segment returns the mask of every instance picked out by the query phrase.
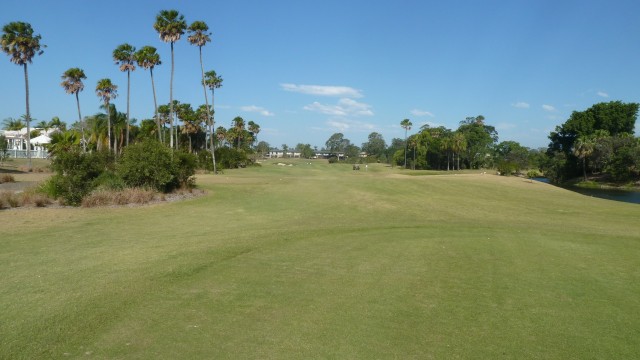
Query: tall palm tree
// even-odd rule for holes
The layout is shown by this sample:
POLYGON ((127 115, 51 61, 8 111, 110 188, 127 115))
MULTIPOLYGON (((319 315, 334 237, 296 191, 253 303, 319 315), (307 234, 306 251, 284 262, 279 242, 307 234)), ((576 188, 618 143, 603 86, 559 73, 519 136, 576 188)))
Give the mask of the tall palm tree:
MULTIPOLYGON (((202 47, 211 41, 209 29, 208 25, 202 21, 195 21, 189 26, 188 31, 189 34, 188 39, 189 43, 193 45, 198 46, 199 50, 199 56, 201 68, 201 76, 204 95, 207 114, 209 119, 210 118, 208 98, 206 90, 205 77, 202 55, 202 47)), ((207 125, 209 122, 207 120, 207 125)))
POLYGON ((573 152, 575 156, 582 160, 583 169, 584 181, 587 181, 586 168, 586 161, 588 157, 592 155, 595 149, 596 142, 592 137, 579 136, 575 142, 573 152))
POLYGON ((30 123, 29 88, 27 64, 31 62, 36 55, 40 55, 45 51, 41 50, 47 46, 40 43, 41 35, 34 35, 34 31, 29 23, 21 22, 12 22, 3 26, 3 34, 0 41, 0 45, 3 52, 9 56, 11 62, 23 67, 24 72, 25 84, 26 112, 27 136, 27 145, 28 171, 32 170, 31 150, 30 139, 30 123))
POLYGON ((137 64, 141 67, 150 71, 155 113, 156 125, 157 125, 159 141, 163 141, 162 137, 160 115, 159 117, 158 108, 155 87, 154 82, 153 71, 154 67, 161 64, 161 60, 156 48, 151 46, 145 46, 136 52, 135 57, 137 64))
POLYGON ((209 132, 210 130, 210 146, 212 154, 212 158, 214 170, 214 174, 217 173, 215 157, 215 143, 213 134, 215 125, 215 119, 214 96, 214 90, 222 86, 223 79, 217 75, 215 71, 211 70, 206 72, 203 79, 203 84, 210 88, 212 94, 211 113, 211 122, 209 132))
POLYGON ((253 140, 252 146, 257 140, 257 135, 260 131, 260 125, 252 121, 247 122, 248 130, 250 133, 253 140))
POLYGON ((112 80, 105 78, 98 81, 96 88, 96 93, 99 98, 104 102, 104 106, 107 111, 107 119, 108 146, 109 152, 112 149, 111 144, 111 113, 110 100, 117 98, 117 86, 110 81, 112 80))
POLYGON ((129 140, 130 116, 130 73, 136 69, 134 64, 135 60, 136 48, 128 43, 125 43, 118 46, 113 52, 113 57, 115 64, 119 66, 120 71, 127 72, 127 101, 126 124, 126 143, 128 146, 129 140))
POLYGON ((237 148, 239 151, 241 143, 241 142, 244 137, 245 126, 245 122, 243 118, 239 116, 238 116, 233 119, 233 129, 235 133, 235 137, 237 144, 237 148))
POLYGON ((411 129, 412 125, 412 123, 409 119, 405 119, 400 122, 401 127, 405 129, 405 147, 404 166, 406 169, 407 165, 407 131, 411 129))
POLYGON ((83 70, 79 68, 70 68, 63 73, 62 78, 63 80, 61 84, 67 94, 75 94, 79 119, 79 123, 81 128, 82 140, 83 151, 87 152, 86 151, 86 141, 85 136, 84 125, 82 119, 79 100, 79 92, 84 89, 83 79, 86 79, 86 76, 83 70))
POLYGON ((445 151, 447 158, 447 171, 451 170, 450 169, 450 156, 452 139, 450 136, 446 136, 441 139, 440 144, 440 149, 444 151, 445 151))
MULTIPOLYGON (((171 53, 171 67, 170 90, 170 98, 169 102, 170 106, 171 119, 170 128, 171 134, 173 134, 173 90, 174 68, 174 43, 179 40, 181 36, 185 31, 187 27, 184 16, 175 10, 161 10, 156 17, 156 21, 153 26, 158 33, 161 40, 170 43, 171 53)), ((173 137, 171 137, 170 146, 173 150, 173 137)))

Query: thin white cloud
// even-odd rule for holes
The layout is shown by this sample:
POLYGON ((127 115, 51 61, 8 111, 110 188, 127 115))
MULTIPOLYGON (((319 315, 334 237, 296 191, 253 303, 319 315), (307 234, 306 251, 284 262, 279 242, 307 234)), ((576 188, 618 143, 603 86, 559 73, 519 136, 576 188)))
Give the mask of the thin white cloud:
POLYGON ((597 94, 599 96, 604 98, 608 98, 609 96, 609 94, 602 91, 598 91, 597 94))
POLYGON ((542 107, 545 111, 552 112, 556 111, 556 108, 555 107, 550 105, 545 104, 543 105, 542 106, 542 107))
POLYGON ((516 125, 512 123, 503 122, 498 124, 494 127, 498 130, 506 130, 513 129, 517 127, 516 125))
POLYGON ((315 102, 309 105, 304 106, 305 110, 322 113, 327 115, 344 117, 351 116, 370 116, 375 115, 371 109, 371 105, 365 103, 361 103, 349 98, 341 98, 336 105, 332 105, 322 104, 318 102, 315 102))
POLYGON ((516 108, 526 109, 530 108, 530 104, 525 102, 518 102, 511 104, 511 105, 516 108))
POLYGON ((294 92, 312 95, 342 97, 359 98, 363 97, 361 91, 350 87, 344 86, 334 86, 312 85, 300 85, 296 84, 284 83, 285 84, 280 84, 281 88, 286 91, 294 92))
POLYGON ((352 120, 341 118, 332 118, 327 121, 326 124, 332 131, 347 132, 347 131, 354 132, 368 132, 372 131, 376 129, 375 125, 369 123, 352 120))
POLYGON ((434 117, 434 114, 428 111, 426 111, 418 109, 413 109, 412 111, 411 109, 411 114, 418 117, 425 116, 434 117))
POLYGON ((250 106, 243 106, 240 108, 242 111, 249 112, 254 112, 264 116, 274 116, 274 113, 273 113, 262 107, 257 106, 253 105, 248 105, 250 106))

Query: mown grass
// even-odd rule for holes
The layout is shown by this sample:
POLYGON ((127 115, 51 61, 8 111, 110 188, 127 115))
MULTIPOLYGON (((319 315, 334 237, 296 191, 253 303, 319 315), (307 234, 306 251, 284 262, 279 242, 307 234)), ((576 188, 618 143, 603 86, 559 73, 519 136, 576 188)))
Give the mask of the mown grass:
POLYGON ((406 176, 411 172, 371 163, 367 170, 353 171, 349 165, 299 161, 291 168, 264 163, 262 167, 230 171, 218 176, 201 175, 197 182, 209 195, 188 201, 137 208, 35 209, 0 212, 0 358, 96 357, 101 358, 417 358, 639 358, 640 319, 640 206, 585 197, 544 183, 475 173, 435 176, 406 176))

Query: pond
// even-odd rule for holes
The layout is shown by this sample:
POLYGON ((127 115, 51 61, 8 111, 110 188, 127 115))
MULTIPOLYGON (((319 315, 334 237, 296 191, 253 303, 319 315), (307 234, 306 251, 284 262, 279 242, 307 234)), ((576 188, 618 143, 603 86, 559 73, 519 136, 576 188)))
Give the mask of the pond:
MULTIPOLYGON (((584 195, 589 196, 611 200, 631 203, 640 204, 640 191, 619 190, 615 189, 604 189, 584 188, 572 186, 566 186, 565 189, 573 191, 584 195)), ((549 183, 549 180, 546 178, 532 178, 534 180, 542 182, 549 183)))

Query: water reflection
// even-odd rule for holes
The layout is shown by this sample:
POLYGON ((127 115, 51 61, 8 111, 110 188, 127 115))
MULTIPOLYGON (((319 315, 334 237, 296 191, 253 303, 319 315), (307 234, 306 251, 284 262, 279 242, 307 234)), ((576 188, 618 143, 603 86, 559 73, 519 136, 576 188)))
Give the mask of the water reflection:
MULTIPOLYGON (((640 204, 640 191, 634 191, 611 189, 597 189, 583 188, 572 186, 568 186, 564 189, 570 190, 584 195, 600 198, 617 201, 640 204)), ((540 182, 549 183, 549 180, 546 178, 534 178, 532 179, 540 182)))

